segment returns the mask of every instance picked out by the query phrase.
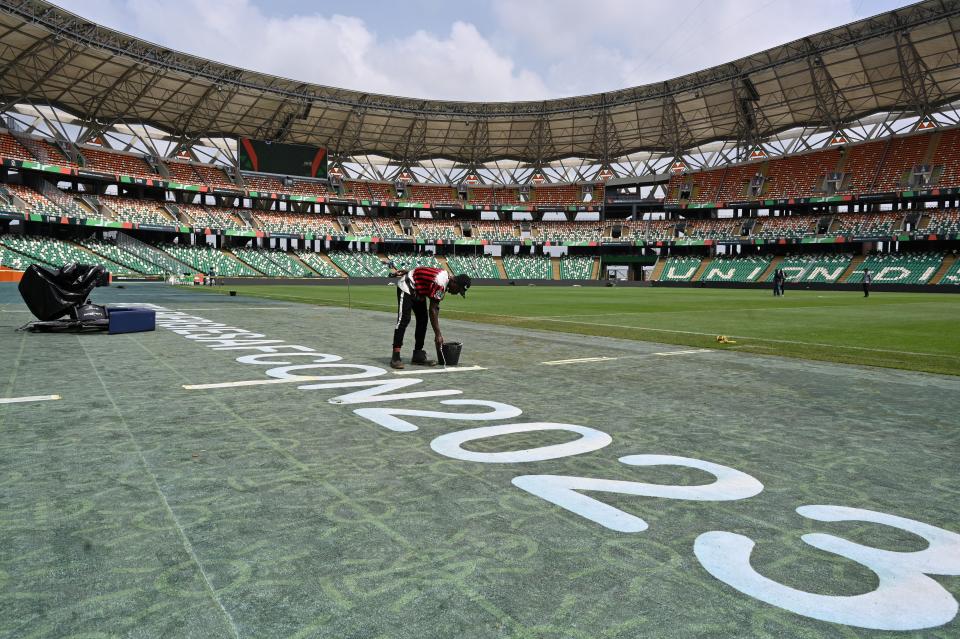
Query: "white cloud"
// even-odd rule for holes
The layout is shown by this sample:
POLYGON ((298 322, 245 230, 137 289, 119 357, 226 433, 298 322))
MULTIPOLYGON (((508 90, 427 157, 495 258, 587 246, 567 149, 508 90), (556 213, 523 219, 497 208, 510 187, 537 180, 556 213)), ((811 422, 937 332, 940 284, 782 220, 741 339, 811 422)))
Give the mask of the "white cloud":
POLYGON ((364 91, 423 98, 469 100, 517 100, 540 99, 551 93, 537 74, 518 67, 510 58, 502 54, 471 24, 456 21, 445 36, 419 31, 404 37, 376 33, 359 18, 337 15, 328 17, 316 14, 279 17, 267 15, 248 0, 60 0, 58 4, 85 17, 167 47, 233 65, 303 81, 364 91))
MULTIPOLYGON (((257 0, 57 0, 58 4, 98 22, 169 47, 238 66, 308 82, 372 92, 423 98, 491 101, 534 100, 596 92, 661 81, 729 61, 854 20, 866 1, 866 14, 885 10, 909 0, 672 0, 666 3, 631 0, 488 0, 494 26, 485 34, 472 24, 454 20, 443 34, 426 30, 398 34, 387 20, 374 25, 355 17, 314 13, 291 16, 272 16, 267 1, 257 0)), ((446 24, 441 16, 431 15, 431 24, 446 24)), ((457 8, 449 8, 444 15, 457 15, 457 8)))

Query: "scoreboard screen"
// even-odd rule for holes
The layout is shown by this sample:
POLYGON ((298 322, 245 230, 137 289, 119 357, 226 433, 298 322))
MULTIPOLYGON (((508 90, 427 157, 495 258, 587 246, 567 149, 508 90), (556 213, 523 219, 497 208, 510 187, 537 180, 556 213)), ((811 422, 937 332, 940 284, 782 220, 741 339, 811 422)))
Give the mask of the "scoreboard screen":
POLYGON ((311 146, 271 142, 240 137, 238 147, 239 168, 243 170, 284 175, 323 178, 327 178, 327 156, 326 149, 311 146))

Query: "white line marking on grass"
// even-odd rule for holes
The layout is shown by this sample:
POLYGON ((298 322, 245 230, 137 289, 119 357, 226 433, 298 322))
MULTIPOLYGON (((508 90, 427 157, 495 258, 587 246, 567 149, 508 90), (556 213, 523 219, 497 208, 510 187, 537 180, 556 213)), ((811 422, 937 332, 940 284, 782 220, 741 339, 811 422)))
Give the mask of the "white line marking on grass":
POLYGON ((679 350, 675 351, 659 352, 653 354, 659 356, 668 356, 690 354, 706 353, 715 352, 711 349, 695 349, 691 350, 679 350))
POLYGON ((410 370, 394 371, 394 375, 416 375, 427 374, 448 373, 487 370, 485 367, 477 366, 471 366, 467 367, 440 367, 427 369, 417 368, 419 369, 410 370))
POLYGON ((319 381, 328 378, 312 376, 295 376, 295 377, 272 379, 274 378, 264 379, 246 380, 230 382, 184 385, 182 387, 187 390, 204 390, 239 387, 269 385, 291 383, 299 383, 315 381, 319 381))
MULTIPOLYGON (((918 352, 832 344, 767 338, 731 334, 727 337, 738 339, 762 342, 812 346, 873 352, 927 356, 953 359, 960 359, 960 356, 946 354, 925 352, 918 352)), ((704 336, 715 336, 716 333, 699 332, 626 325, 590 322, 589 325, 645 331, 665 333, 704 336)), ((555 319, 542 318, 542 321, 570 324, 585 324, 580 322, 555 319)))
POLYGON ((552 366, 561 365, 596 362, 609 361, 619 359, 616 357, 590 357, 588 358, 581 358, 549 361, 541 362, 542 365, 552 366))
POLYGON ((289 308, 282 306, 260 307, 239 306, 235 306, 228 304, 223 304, 225 305, 214 307, 201 307, 177 308, 171 309, 177 311, 211 311, 228 309, 233 310, 289 310, 289 308))
POLYGON ((0 398, 0 404, 24 403, 31 402, 61 400, 63 398, 59 395, 40 395, 36 396, 31 396, 7 398, 0 398))

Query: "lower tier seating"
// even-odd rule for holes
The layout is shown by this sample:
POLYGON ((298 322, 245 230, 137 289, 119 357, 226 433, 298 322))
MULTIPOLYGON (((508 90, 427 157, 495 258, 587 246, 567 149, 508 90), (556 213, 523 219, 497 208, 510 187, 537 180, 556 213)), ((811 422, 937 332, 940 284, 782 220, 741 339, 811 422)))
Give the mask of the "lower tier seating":
POLYGON ((191 246, 175 244, 165 244, 158 247, 163 250, 177 260, 184 263, 202 273, 208 273, 212 268, 217 276, 228 276, 233 277, 256 276, 256 272, 235 258, 218 249, 211 246, 191 246))
POLYGON ((319 254, 309 251, 297 251, 296 255, 322 278, 338 278, 343 276, 319 254))
POLYGON ((374 254, 362 252, 331 251, 328 256, 339 268, 352 277, 385 277, 389 276, 389 270, 385 263, 374 254))
POLYGON ((926 284, 942 264, 944 257, 942 253, 924 252, 913 253, 872 255, 867 257, 845 281, 849 283, 862 283, 864 270, 868 268, 872 276, 872 282, 876 284, 926 284))
POLYGON ((508 255, 503 257, 503 264, 508 279, 518 280, 519 279, 552 279, 552 269, 550 259, 544 256, 512 256, 508 255))
POLYGON ((155 276, 163 275, 163 270, 157 265, 123 249, 111 242, 88 238, 79 241, 80 244, 89 250, 130 269, 140 274, 155 276))
POLYGON ((957 259, 944 275, 939 284, 946 285, 955 285, 960 286, 960 259, 957 259))
POLYGON ((562 280, 587 280, 592 279, 592 274, 594 262, 594 258, 585 256, 572 256, 566 255, 560 257, 560 275, 562 280))
POLYGON ((700 266, 702 258, 694 256, 684 256, 680 257, 668 257, 659 278, 659 281, 691 281, 700 266))
POLYGON ((756 282, 769 266, 771 260, 770 256, 750 256, 748 257, 717 257, 713 259, 704 271, 699 281, 708 282, 756 282))
MULTIPOLYGON (((849 268, 852 256, 845 254, 840 255, 800 256, 789 256, 783 259, 777 267, 783 270, 787 282, 802 283, 834 283, 838 282, 843 273, 849 268)), ((773 282, 774 272, 772 271, 765 281, 773 282)))
POLYGON ((454 275, 466 274, 472 278, 489 279, 501 279, 499 271, 493 258, 488 256, 472 255, 460 255, 456 256, 447 256, 447 262, 454 275))
POLYGON ((424 266, 434 268, 443 268, 442 264, 433 255, 421 254, 402 253, 388 255, 388 260, 393 262, 397 269, 410 270, 417 267, 424 266))
POLYGON ((314 274, 286 252, 278 250, 245 248, 237 247, 231 250, 239 259, 266 275, 274 277, 308 277, 314 274))
POLYGON ((88 251, 73 243, 52 238, 14 235, 0 236, 0 241, 8 248, 33 259, 28 263, 38 263, 58 267, 71 263, 94 264, 101 265, 116 276, 126 277, 140 275, 128 267, 116 263, 102 256, 88 251))

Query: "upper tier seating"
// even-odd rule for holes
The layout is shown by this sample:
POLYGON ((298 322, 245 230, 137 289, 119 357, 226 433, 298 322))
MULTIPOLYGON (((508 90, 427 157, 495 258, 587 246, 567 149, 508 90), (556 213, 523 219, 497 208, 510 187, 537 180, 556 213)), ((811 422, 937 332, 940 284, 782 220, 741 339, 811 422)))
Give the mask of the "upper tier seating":
POLYGON ((930 212, 927 226, 921 229, 924 233, 944 234, 953 233, 960 233, 960 210, 953 209, 947 210, 939 210, 930 212))
POLYGON ((908 188, 905 179, 914 166, 922 163, 930 144, 931 134, 919 134, 906 137, 889 140, 889 148, 885 156, 881 171, 874 190, 881 192, 898 190, 908 188))
POLYGON ((532 188, 531 203, 538 205, 559 205, 563 206, 583 204, 583 194, 581 186, 573 184, 574 185, 540 186, 532 188))
POLYGON ((545 256, 527 256, 505 255, 502 259, 504 268, 508 279, 513 280, 535 279, 542 280, 547 280, 552 279, 552 267, 550 259, 545 256))
POLYGON ((845 213, 836 215, 830 231, 831 235, 859 237, 866 237, 889 236, 900 230, 904 217, 902 213, 845 213))
POLYGON ((767 189, 765 197, 771 198, 808 197, 819 193, 820 185, 818 179, 835 172, 841 157, 840 148, 832 148, 800 156, 793 156, 772 160, 769 164, 767 175, 767 189))
POLYGON ((352 277, 386 277, 390 274, 388 267, 374 254, 362 252, 330 251, 329 256, 334 263, 343 271, 352 277))
POLYGON ((603 234, 603 228, 602 224, 594 222, 543 222, 538 227, 540 239, 553 243, 582 242, 601 242, 603 234))
POLYGON ((960 186, 960 129, 952 129, 947 131, 943 131, 932 160, 932 166, 943 166, 943 171, 937 183, 938 186, 960 186))
POLYGON ((181 212, 188 214, 193 221, 194 228, 228 229, 241 230, 249 228, 231 209, 224 208, 200 206, 196 205, 182 205, 177 205, 181 212))
POLYGON ((111 174, 117 174, 152 179, 159 179, 160 177, 142 158, 127 154, 83 147, 80 152, 86 160, 85 169, 111 174))
POLYGON ((474 239, 479 239, 491 241, 515 241, 519 240, 515 224, 511 222, 487 222, 484 221, 471 223, 471 237, 474 239))
POLYGON ((325 184, 309 180, 294 180, 290 188, 287 190, 295 195, 305 196, 330 197, 331 193, 325 184))
POLYGON ((59 206, 49 200, 38 192, 26 186, 14 184, 5 184, 4 187, 7 192, 18 197, 26 203, 27 208, 26 213, 32 213, 59 216, 63 216, 65 213, 59 206))
POLYGON ((448 186, 426 185, 410 183, 406 188, 405 199, 409 201, 418 202, 425 202, 433 204, 455 204, 459 202, 457 190, 448 186))
POLYGON ((694 256, 674 256, 666 258, 665 264, 658 281, 691 281, 701 264, 702 258, 694 256))
POLYGON ((310 251, 296 251, 296 255, 322 278, 336 278, 343 277, 333 266, 323 259, 321 254, 310 251))
POLYGON ((623 234, 634 241, 665 241, 674 239, 675 235, 675 222, 668 220, 652 220, 650 221, 628 221, 624 225, 627 230, 623 234))
POLYGON ((220 250, 208 245, 198 246, 193 246, 174 244, 165 244, 158 246, 177 260, 204 274, 208 273, 212 268, 217 276, 241 277, 258 275, 255 271, 232 256, 220 250))
POLYGON ((110 196, 101 196, 100 201, 115 212, 117 220, 141 224, 168 226, 172 226, 176 224, 163 209, 160 203, 154 201, 110 196))
POLYGON ((588 280, 592 279, 592 274, 595 258, 586 256, 573 256, 565 255, 560 257, 560 278, 563 280, 588 280))
POLYGON ((515 188, 500 188, 470 187, 468 190, 468 202, 477 205, 513 205, 519 203, 519 191, 515 188))
POLYGON ((0 158, 6 158, 18 160, 33 161, 37 159, 11 135, 5 132, 0 134, 0 158))
POLYGON ((346 191, 353 197, 358 200, 372 200, 376 201, 395 200, 396 194, 392 184, 384 183, 356 181, 345 182, 346 191))
POLYGON ((872 255, 867 257, 846 280, 847 283, 860 283, 863 279, 863 271, 868 268, 871 272, 873 284, 926 284, 939 268, 943 261, 943 254, 931 252, 921 252, 919 253, 889 254, 872 255))
POLYGON ((270 233, 279 233, 304 235, 310 233, 317 235, 325 235, 337 236, 341 234, 334 218, 330 216, 311 214, 301 214, 277 212, 258 212, 254 213, 259 228, 270 233))
MULTIPOLYGON (((841 254, 839 255, 801 255, 785 257, 779 264, 778 268, 783 270, 787 283, 836 283, 849 266, 852 259, 851 255, 841 254)), ((776 271, 772 271, 765 281, 772 282, 776 271)))
POLYGON ((704 271, 699 281, 708 282, 755 282, 769 266, 771 260, 770 256, 729 257, 723 256, 717 256, 712 260, 704 271))
POLYGON ((247 189, 260 192, 279 193, 286 191, 282 181, 278 178, 264 175, 254 175, 245 173, 241 176, 247 189))
POLYGON ((684 227, 684 237, 695 239, 706 239, 721 240, 740 239, 740 230, 743 220, 739 219, 708 219, 706 220, 688 220, 684 227))
POLYGON ((447 262, 453 275, 466 274, 474 279, 501 279, 499 271, 493 258, 488 256, 478 255, 452 255, 447 257, 447 262))
POLYGON ((762 239, 799 238, 815 235, 818 216, 771 216, 760 218, 753 230, 753 236, 762 239))
POLYGON ((455 240, 459 237, 453 223, 449 221, 435 220, 419 219, 415 221, 415 227, 417 231, 417 239, 424 240, 455 240))

